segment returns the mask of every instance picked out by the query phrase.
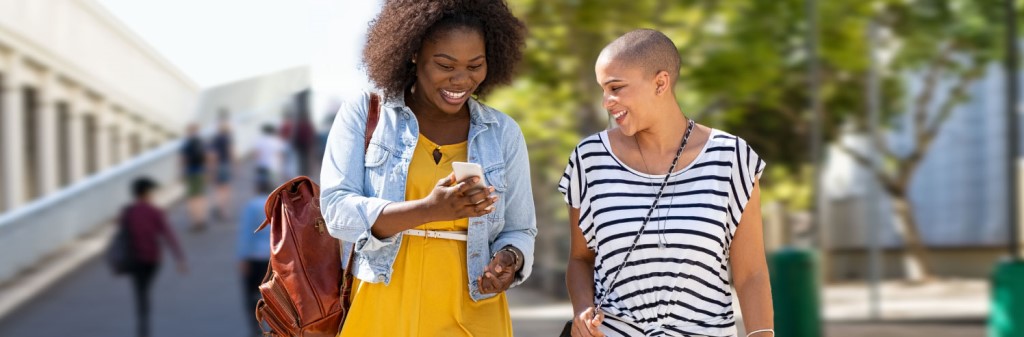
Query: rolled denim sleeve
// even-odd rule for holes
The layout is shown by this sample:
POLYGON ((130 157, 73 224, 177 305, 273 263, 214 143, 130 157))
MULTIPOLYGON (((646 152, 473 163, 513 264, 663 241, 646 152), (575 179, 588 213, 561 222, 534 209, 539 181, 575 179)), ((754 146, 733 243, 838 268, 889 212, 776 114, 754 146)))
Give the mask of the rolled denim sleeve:
POLYGON ((504 227, 497 237, 495 243, 491 245, 492 255, 505 246, 512 246, 518 249, 523 253, 524 261, 522 269, 518 272, 512 287, 519 285, 531 275, 534 258, 534 246, 537 233, 535 208, 531 185, 529 159, 525 141, 521 130, 515 122, 510 120, 508 129, 504 138, 508 140, 505 150, 506 172, 508 191, 506 196, 505 221, 504 227))
POLYGON ((369 94, 365 93, 358 99, 342 104, 329 133, 321 170, 321 209, 329 231, 332 236, 347 242, 355 242, 357 252, 373 251, 394 243, 398 240, 394 237, 382 240, 373 236, 370 230, 383 210, 391 201, 380 198, 365 196, 364 188, 365 160, 364 138, 368 111, 369 94))

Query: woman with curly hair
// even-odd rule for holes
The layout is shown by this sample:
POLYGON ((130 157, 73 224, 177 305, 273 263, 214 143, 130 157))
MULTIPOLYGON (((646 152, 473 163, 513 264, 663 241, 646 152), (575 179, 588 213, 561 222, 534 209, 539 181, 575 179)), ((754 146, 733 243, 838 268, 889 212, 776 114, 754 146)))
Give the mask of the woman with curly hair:
POLYGON ((371 101, 376 94, 367 93, 341 107, 329 135, 322 171, 322 210, 332 236, 355 244, 353 303, 340 336, 512 336, 512 329, 504 291, 523 282, 531 273, 536 225, 526 145, 520 128, 510 117, 474 99, 511 80, 514 67, 521 58, 525 27, 501 0, 447 0, 441 1, 389 0, 371 26, 363 57, 368 75, 383 95, 376 128, 368 145, 363 151, 371 101), (456 181, 452 167, 454 162, 473 162, 483 167, 483 177, 456 181))

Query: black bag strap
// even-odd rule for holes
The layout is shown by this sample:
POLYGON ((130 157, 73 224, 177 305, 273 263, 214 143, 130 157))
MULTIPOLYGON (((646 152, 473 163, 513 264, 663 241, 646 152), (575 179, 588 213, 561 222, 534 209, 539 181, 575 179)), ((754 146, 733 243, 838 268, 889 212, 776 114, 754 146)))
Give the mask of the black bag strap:
MULTIPOLYGON (((637 244, 640 238, 643 234, 653 212, 656 209, 671 175, 677 164, 678 160, 686 145, 695 123, 691 118, 680 146, 671 165, 647 214, 644 218, 641 226, 632 244, 622 262, 617 269, 610 283, 611 286, 614 286, 620 273, 627 263, 630 256, 637 244)), ((613 289, 609 288, 599 302, 595 305, 595 309, 599 310, 606 300, 613 289)))

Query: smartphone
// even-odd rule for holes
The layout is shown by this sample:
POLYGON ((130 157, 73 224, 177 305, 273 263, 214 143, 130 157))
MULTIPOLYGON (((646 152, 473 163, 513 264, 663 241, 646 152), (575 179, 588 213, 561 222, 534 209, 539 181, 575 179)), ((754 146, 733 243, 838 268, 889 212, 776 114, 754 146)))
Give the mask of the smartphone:
POLYGON ((465 162, 453 162, 452 166, 457 182, 463 181, 472 177, 479 177, 479 182, 473 187, 484 188, 487 186, 484 178, 482 167, 478 164, 465 162))

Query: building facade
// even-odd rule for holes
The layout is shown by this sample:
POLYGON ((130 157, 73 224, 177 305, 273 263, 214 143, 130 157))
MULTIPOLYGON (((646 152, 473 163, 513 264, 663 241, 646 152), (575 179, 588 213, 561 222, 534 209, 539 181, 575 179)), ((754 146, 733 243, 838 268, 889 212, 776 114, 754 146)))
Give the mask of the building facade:
POLYGON ((146 44, 93 0, 0 0, 0 142, 0 212, 9 211, 125 161, 138 154, 179 136, 194 113, 199 87, 146 44))

